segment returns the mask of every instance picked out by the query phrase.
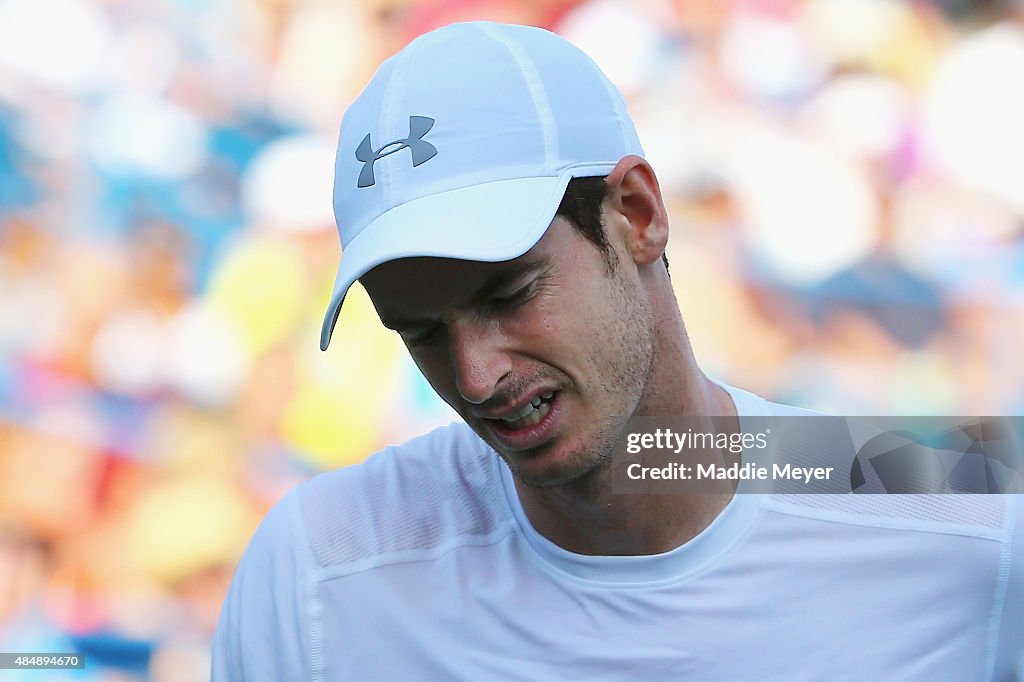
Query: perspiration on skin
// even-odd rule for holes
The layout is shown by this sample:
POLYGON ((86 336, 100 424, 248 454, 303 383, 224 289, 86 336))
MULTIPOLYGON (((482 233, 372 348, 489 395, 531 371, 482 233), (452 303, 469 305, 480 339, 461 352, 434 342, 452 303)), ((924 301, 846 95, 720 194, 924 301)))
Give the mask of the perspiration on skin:
POLYGON ((655 173, 642 157, 627 154, 607 175, 601 222, 615 258, 610 261, 563 218, 556 216, 539 242, 518 259, 495 263, 426 257, 390 260, 360 278, 385 325, 400 331, 413 359, 433 387, 505 461, 516 475, 516 489, 529 520, 546 538, 568 550, 584 554, 651 554, 675 548, 701 531, 727 504, 732 494, 695 496, 615 495, 609 452, 623 435, 629 418, 664 414, 724 416, 733 420, 732 432, 739 429, 730 395, 703 375, 695 361, 663 258, 668 239, 668 216, 655 173), (552 393, 545 416, 536 424, 510 429, 504 424, 525 410, 533 398, 552 393))
POLYGON ((609 416, 632 414, 640 403, 653 360, 653 321, 649 303, 620 268, 609 271, 598 249, 561 218, 557 217, 542 240, 522 257, 503 263, 482 263, 431 258, 404 259, 381 265, 362 279, 384 323, 400 331, 412 357, 437 393, 506 460, 521 481, 530 486, 552 486, 575 480, 603 466, 623 424, 609 416), (535 396, 554 392, 557 420, 523 448, 508 437, 495 417, 535 396), (501 284, 481 300, 480 294, 494 281, 501 284))

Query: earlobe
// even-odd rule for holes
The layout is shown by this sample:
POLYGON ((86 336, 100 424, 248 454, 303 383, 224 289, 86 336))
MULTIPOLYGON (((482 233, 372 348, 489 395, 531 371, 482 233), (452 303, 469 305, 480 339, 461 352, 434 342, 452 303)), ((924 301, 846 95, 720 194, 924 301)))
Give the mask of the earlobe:
POLYGON ((659 261, 667 245, 669 228, 667 214, 657 178, 652 168, 642 157, 630 155, 622 158, 606 179, 609 190, 609 198, 615 211, 622 216, 626 244, 634 261, 639 265, 646 265, 659 261))

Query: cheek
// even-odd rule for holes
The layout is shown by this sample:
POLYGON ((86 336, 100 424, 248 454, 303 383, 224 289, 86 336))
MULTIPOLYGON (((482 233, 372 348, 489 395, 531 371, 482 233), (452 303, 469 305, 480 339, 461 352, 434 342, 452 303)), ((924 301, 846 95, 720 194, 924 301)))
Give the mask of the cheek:
POLYGON ((554 349, 562 345, 566 324, 572 316, 565 313, 570 308, 560 301, 556 302, 550 297, 538 297, 528 308, 526 313, 506 321, 502 327, 507 339, 513 344, 522 344, 525 349, 543 352, 544 349, 554 349))
POLYGON ((544 297, 534 301, 527 315, 507 322, 505 326, 511 348, 521 355, 554 367, 578 379, 577 375, 588 362, 588 350, 603 332, 594 322, 593 300, 560 295, 544 297))
POLYGON ((549 343, 571 348, 577 353, 592 345, 604 334, 609 314, 607 280, 602 274, 585 273, 580 276, 583 281, 590 282, 592 286, 561 286, 557 293, 538 301, 533 313, 532 333, 538 336, 546 336, 549 343))

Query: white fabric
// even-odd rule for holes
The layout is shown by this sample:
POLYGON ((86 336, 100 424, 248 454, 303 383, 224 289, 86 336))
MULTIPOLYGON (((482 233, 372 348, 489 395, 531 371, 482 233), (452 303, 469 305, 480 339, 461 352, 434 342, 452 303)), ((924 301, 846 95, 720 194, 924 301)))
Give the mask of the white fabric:
POLYGON ((384 63, 345 114, 340 130, 335 164, 334 211, 343 253, 321 334, 321 349, 326 349, 345 294, 353 282, 380 262, 415 255, 490 261, 513 259, 529 250, 543 234, 554 216, 570 178, 607 175, 624 156, 645 154, 621 95, 587 55, 558 35, 539 28, 486 22, 453 23, 419 37, 384 63), (412 117, 431 123, 422 136, 413 133, 412 117), (372 167, 373 182, 366 185, 364 174, 372 167), (415 147, 420 147, 419 162, 413 166, 415 147))
MULTIPOLYGON (((580 556, 552 544, 530 526, 518 502, 507 467, 466 425, 454 424, 373 456, 363 464, 318 476, 293 490, 263 521, 239 566, 223 609, 213 647, 213 681, 382 680, 561 680, 696 681, 783 680, 1010 681, 1018 678, 1024 644, 1024 508, 1013 495, 786 495, 738 494, 706 530, 677 549, 655 556, 580 556)), ((802 413, 727 387, 745 418, 802 413)))

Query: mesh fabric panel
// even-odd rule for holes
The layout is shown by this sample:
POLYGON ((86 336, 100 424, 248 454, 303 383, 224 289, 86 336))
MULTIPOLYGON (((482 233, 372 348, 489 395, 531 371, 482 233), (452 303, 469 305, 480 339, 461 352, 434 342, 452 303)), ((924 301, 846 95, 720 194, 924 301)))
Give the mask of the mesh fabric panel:
POLYGON ((433 431, 400 447, 390 447, 376 454, 360 465, 320 475, 306 484, 300 503, 314 555, 322 567, 413 559, 441 546, 487 537, 510 521, 511 516, 500 487, 498 456, 461 423, 433 431))
POLYGON ((853 517, 876 517, 907 522, 920 521, 961 526, 972 526, 996 530, 1004 527, 1005 500, 999 495, 933 494, 905 495, 901 494, 778 494, 771 497, 771 502, 786 506, 803 507, 836 512, 853 517))

